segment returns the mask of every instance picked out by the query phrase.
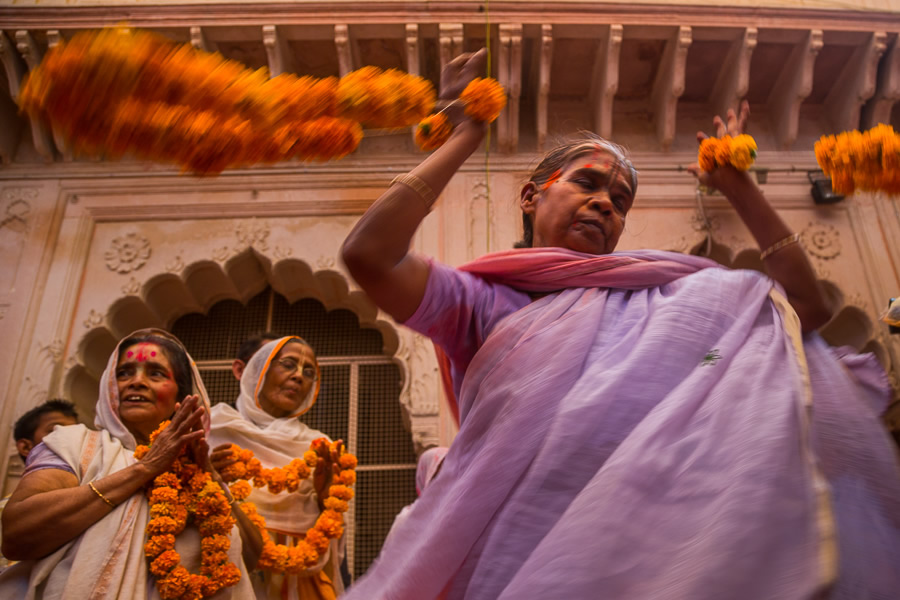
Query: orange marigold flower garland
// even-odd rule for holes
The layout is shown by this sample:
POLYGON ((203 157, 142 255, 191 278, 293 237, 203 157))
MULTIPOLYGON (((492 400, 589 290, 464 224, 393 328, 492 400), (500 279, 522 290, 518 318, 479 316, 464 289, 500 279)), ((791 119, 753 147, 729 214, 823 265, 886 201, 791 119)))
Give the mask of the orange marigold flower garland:
POLYGON ((475 120, 490 123, 496 119, 506 104, 506 96, 501 85, 495 79, 477 78, 470 82, 460 95, 460 100, 465 104, 465 113, 475 120))
MULTIPOLYGON (((149 562, 149 569, 156 579, 157 590, 163 600, 179 599, 193 600, 211 596, 223 588, 235 585, 241 578, 239 569, 229 561, 227 552, 230 547, 229 535, 235 523, 228 500, 219 484, 212 480, 210 474, 202 470, 183 451, 168 471, 156 477, 147 491, 151 517, 146 529, 148 537, 143 548, 149 562), (176 536, 184 530, 191 515, 201 534, 201 574, 192 574, 180 564, 181 558, 175 548, 176 536)), ((150 437, 150 445, 170 422, 164 421, 150 437)), ((143 457, 149 450, 149 446, 139 445, 134 453, 137 458, 143 457)))
POLYGON ((453 126, 442 112, 431 115, 420 121, 416 129, 415 136, 415 140, 419 148, 424 151, 431 151, 443 145, 449 138, 453 130, 453 126))
POLYGON ((282 573, 298 573, 317 564, 321 555, 327 551, 331 539, 339 538, 343 533, 343 513, 349 509, 349 502, 353 497, 353 490, 349 487, 355 483, 357 460, 353 455, 346 453, 342 443, 331 443, 325 437, 313 441, 309 451, 305 452, 302 459, 294 459, 287 467, 269 469, 263 468, 252 452, 232 444, 232 450, 239 459, 222 472, 223 479, 235 482, 229 485, 232 495, 242 503, 241 508, 252 522, 261 530, 264 546, 258 565, 261 569, 282 573), (287 546, 274 543, 266 531, 266 522, 253 503, 244 501, 252 490, 250 479, 255 487, 268 487, 270 492, 295 491, 300 480, 308 478, 321 456, 330 456, 334 463, 335 472, 327 497, 323 499, 325 509, 318 518, 315 524, 295 546, 287 546))
MULTIPOLYGON (((128 153, 143 159, 179 164, 183 169, 202 174, 217 173, 224 169, 292 159, 321 161, 342 158, 357 148, 363 136, 362 127, 393 128, 411 126, 433 110, 436 95, 429 80, 398 71, 365 67, 341 77, 314 78, 285 73, 270 79, 267 69, 252 70, 219 55, 200 51, 187 44, 179 45, 156 33, 118 27, 75 34, 72 39, 49 50, 41 64, 30 73, 17 98, 20 108, 32 117, 50 123, 78 153, 116 158, 128 153)), ((485 80, 471 92, 467 109, 491 121, 506 102, 501 89, 494 80, 485 80)))
POLYGON ((833 190, 837 193, 847 195, 851 194, 858 190, 866 192, 883 192, 890 195, 900 194, 900 136, 890 125, 881 124, 864 132, 850 131, 835 135, 823 136, 814 146, 817 162, 825 174, 831 177, 833 190))
POLYGON ((707 138, 701 142, 698 154, 698 164, 705 171, 710 172, 721 166, 730 165, 739 170, 746 171, 751 167, 757 156, 757 144, 751 136, 743 134, 735 137, 727 136, 720 138, 707 138))

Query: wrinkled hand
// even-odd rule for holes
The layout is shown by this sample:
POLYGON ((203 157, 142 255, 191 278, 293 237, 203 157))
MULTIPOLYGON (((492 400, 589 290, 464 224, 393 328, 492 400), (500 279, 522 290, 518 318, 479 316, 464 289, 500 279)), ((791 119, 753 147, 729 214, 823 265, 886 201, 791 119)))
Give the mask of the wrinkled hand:
MULTIPOLYGON (((324 457, 320 456, 316 465, 313 477, 313 482, 320 506, 322 509, 324 500, 328 497, 328 491, 333 479, 334 475, 339 468, 338 464, 339 452, 332 450, 324 457)), ((343 448, 343 440, 338 440, 335 444, 337 448, 343 448)))
POLYGON ((455 100, 473 79, 484 76, 487 54, 487 49, 483 48, 474 53, 463 53, 452 60, 443 68, 440 79, 440 98, 446 100, 455 100))
MULTIPOLYGON (((749 173, 740 171, 729 165, 722 167, 718 167, 712 172, 707 172, 701 169, 697 163, 688 166, 688 171, 694 175, 702 185, 719 190, 727 195, 737 186, 744 185, 748 182, 752 183, 749 173)), ((734 109, 728 109, 725 121, 719 116, 714 116, 713 123, 716 130, 716 137, 720 138, 727 135, 733 137, 743 134, 750 114, 749 103, 745 100, 741 103, 738 114, 734 109)), ((709 137, 702 131, 697 133, 698 144, 709 137)))
POLYGON ((140 462, 155 476, 167 471, 173 462, 185 447, 204 437, 204 432, 202 428, 202 418, 204 414, 204 409, 198 395, 190 395, 185 398, 184 402, 176 404, 176 410, 171 422, 158 436, 140 462))
POLYGON ((239 461, 236 454, 231 448, 232 444, 226 443, 213 448, 210 458, 211 464, 215 470, 220 472, 227 467, 239 461))

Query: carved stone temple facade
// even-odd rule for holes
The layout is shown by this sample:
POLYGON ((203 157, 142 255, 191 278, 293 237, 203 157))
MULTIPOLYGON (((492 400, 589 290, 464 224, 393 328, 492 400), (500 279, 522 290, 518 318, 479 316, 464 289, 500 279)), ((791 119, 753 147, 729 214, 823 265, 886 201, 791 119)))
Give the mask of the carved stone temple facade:
POLYGON ((489 152, 477 153, 451 182, 414 241, 416 250, 455 266, 490 251, 509 248, 521 234, 517 192, 544 149, 579 129, 591 129, 628 147, 640 172, 640 189, 620 249, 653 248, 707 255, 731 267, 761 269, 758 247, 722 196, 700 194, 685 167, 696 159, 696 130, 711 130, 711 118, 746 97, 752 109, 750 130, 761 150, 755 170, 763 191, 801 238, 835 307, 835 317, 821 331, 830 342, 876 353, 900 388, 900 337, 878 320, 890 297, 900 295, 900 199, 860 194, 832 204, 815 205, 810 188, 817 168, 812 145, 823 134, 887 123, 900 130, 900 3, 896 0, 830 0, 695 2, 628 1, 438 0, 418 3, 395 0, 204 1, 0 0, 0 384, 1 478, 13 478, 22 470, 9 435, 16 416, 50 396, 76 400, 86 423, 91 423, 99 378, 115 341, 140 326, 170 327, 185 314, 204 314, 222 300, 247 301, 269 287, 290 302, 313 297, 329 310, 352 310, 363 330, 375 329, 384 340, 383 355, 401 371, 399 397, 410 439, 418 449, 451 440, 455 429, 445 407, 432 346, 379 312, 350 279, 339 259, 339 246, 351 227, 395 176, 421 161, 409 131, 367 137, 352 156, 330 163, 289 163, 226 172, 214 178, 183 175, 170 166, 75 156, 55 131, 18 115, 14 101, 23 79, 47 50, 81 30, 126 22, 270 71, 335 77, 365 65, 402 69, 438 81, 441 67, 457 54, 490 44, 492 72, 508 89, 510 103, 491 131, 489 152))

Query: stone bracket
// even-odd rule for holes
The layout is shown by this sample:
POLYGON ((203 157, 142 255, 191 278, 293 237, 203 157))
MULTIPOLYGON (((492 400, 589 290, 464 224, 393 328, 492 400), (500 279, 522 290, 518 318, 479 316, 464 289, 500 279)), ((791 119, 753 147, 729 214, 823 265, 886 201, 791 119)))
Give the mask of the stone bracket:
POLYGON ((687 53, 692 41, 692 29, 688 26, 679 26, 667 42, 653 87, 652 96, 652 103, 659 144, 665 149, 669 149, 674 139, 676 122, 677 103, 685 88, 685 72, 687 53))
POLYGON ((553 49, 553 26, 545 23, 541 28, 541 38, 538 50, 537 102, 536 109, 536 127, 538 151, 543 150, 545 145, 548 131, 549 96, 551 83, 551 73, 553 49))
POLYGON ((879 84, 870 102, 864 107, 861 126, 864 130, 873 127, 879 123, 889 124, 893 107, 900 98, 900 36, 894 42, 886 57, 881 62, 879 84))
POLYGON ((271 77, 275 77, 284 73, 293 73, 297 70, 294 62, 292 53, 285 37, 282 32, 280 27, 275 25, 264 25, 262 28, 263 40, 267 55, 268 61, 268 65, 271 77))
POLYGON ((812 91, 814 63, 819 51, 823 45, 823 30, 810 30, 801 42, 794 47, 788 60, 777 79, 769 96, 768 103, 775 134, 782 149, 790 149, 798 135, 800 106, 812 91))
POLYGON ((750 64, 753 52, 757 44, 758 29, 754 27, 744 28, 742 35, 733 42, 715 83, 711 96, 710 102, 713 113, 724 116, 729 108, 736 108, 741 99, 748 93, 750 64))
POLYGON ((865 45, 857 47, 850 59, 844 67, 838 79, 825 99, 824 106, 836 131, 856 130, 860 125, 860 114, 863 104, 875 94, 876 79, 879 60, 885 51, 887 36, 885 32, 873 32, 865 45))
POLYGON ((497 79, 507 92, 507 106, 497 119, 498 146, 501 151, 512 153, 517 149, 519 129, 519 104, 521 93, 522 54, 522 34, 523 28, 521 24, 500 24, 499 29, 499 42, 497 79))
POLYGON ((608 138, 612 137, 613 112, 614 98, 618 90, 620 57, 623 34, 623 26, 619 24, 611 24, 608 28, 605 38, 598 49, 594 64, 594 69, 590 94, 590 102, 593 109, 593 125, 596 132, 603 137, 608 138))

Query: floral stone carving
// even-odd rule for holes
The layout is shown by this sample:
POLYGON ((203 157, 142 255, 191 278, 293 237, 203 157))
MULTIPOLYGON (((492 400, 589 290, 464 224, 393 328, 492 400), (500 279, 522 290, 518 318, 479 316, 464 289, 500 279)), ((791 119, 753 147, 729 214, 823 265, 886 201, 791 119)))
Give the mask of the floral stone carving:
POLYGON ((110 270, 125 274, 139 269, 145 264, 151 253, 150 241, 134 232, 113 239, 110 249, 105 254, 106 265, 110 270))

